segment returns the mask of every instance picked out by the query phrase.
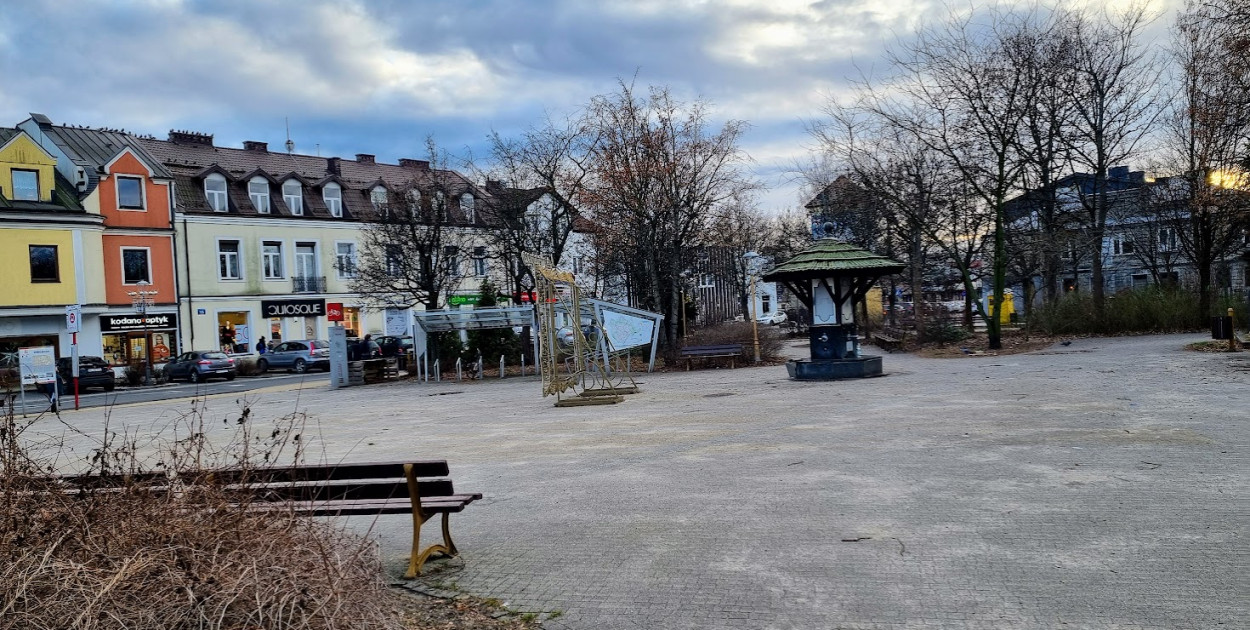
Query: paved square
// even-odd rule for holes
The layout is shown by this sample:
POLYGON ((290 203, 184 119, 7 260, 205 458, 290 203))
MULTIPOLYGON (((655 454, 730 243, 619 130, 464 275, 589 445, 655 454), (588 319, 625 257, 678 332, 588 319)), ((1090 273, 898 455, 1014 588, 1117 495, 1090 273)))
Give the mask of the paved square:
MULTIPOLYGON (((485 492, 485 499, 452 519, 462 559, 435 564, 427 582, 501 600, 518 611, 559 612, 547 628, 1250 628, 1250 411, 1250 354, 1198 354, 1180 350, 1199 335, 1082 340, 1027 355, 940 360, 888 354, 883 378, 831 383, 792 383, 781 366, 641 375, 642 391, 618 406, 554 409, 534 378, 428 385, 400 383, 331 392, 322 388, 256 393, 252 412, 262 419, 302 408, 317 419, 318 444, 330 460, 447 458, 459 489, 485 492)), ((393 572, 400 573, 411 526, 408 517, 350 518, 351 526, 374 528, 393 572)), ((146 427, 173 417, 168 402, 114 409, 112 422, 146 427)), ((102 411, 64 413, 65 422, 90 434, 100 430, 102 411)), ((208 402, 213 418, 234 412, 234 400, 216 397, 208 402)), ((40 430, 57 434, 60 424, 41 419, 40 430)))

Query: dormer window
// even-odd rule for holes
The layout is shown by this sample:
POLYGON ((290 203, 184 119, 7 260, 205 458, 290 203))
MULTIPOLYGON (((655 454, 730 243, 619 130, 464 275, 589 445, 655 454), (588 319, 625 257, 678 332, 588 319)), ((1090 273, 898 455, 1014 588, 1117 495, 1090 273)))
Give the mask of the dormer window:
POLYGON ((127 177, 117 176, 116 181, 118 205, 120 209, 135 210, 140 210, 144 209, 143 191, 143 182, 140 178, 134 177, 127 177))
POLYGON ((328 210, 333 217, 342 217, 342 208, 341 187, 336 183, 330 183, 325 186, 323 190, 323 199, 328 210))
POLYGON ((225 212, 228 210, 227 191, 227 184, 225 178, 219 174, 208 175, 204 183, 206 197, 211 208, 217 212, 225 212))
POLYGON ((40 201, 38 171, 18 169, 12 169, 13 197, 14 200, 26 201, 40 201))
POLYGON ((370 194, 370 200, 375 209, 375 210, 384 211, 388 203, 388 193, 385 187, 379 185, 371 189, 370 194))
POLYGON ((298 216, 303 215, 302 194, 302 185, 297 179, 290 179, 283 183, 282 189, 284 201, 292 214, 298 216))
POLYGON ((262 177, 255 177, 248 182, 249 194, 252 204, 259 213, 266 214, 270 213, 270 200, 269 181, 262 177))
POLYGON ((461 196, 460 200, 461 208, 464 214, 466 221, 471 224, 475 222, 475 200, 472 194, 466 193, 461 196))

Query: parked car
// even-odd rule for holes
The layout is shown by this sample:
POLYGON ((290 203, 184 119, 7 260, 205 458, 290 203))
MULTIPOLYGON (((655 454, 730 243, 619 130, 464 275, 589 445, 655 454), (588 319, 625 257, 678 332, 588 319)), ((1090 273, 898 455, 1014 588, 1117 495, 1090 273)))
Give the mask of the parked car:
MULTIPOLYGON (((97 356, 79 356, 78 360, 79 366, 78 388, 80 393, 92 387, 102 388, 106 391, 114 391, 116 384, 116 380, 113 370, 105 360, 97 356)), ((72 357, 62 357, 57 360, 56 365, 62 394, 73 394, 73 388, 72 357)))
POLYGON ((166 365, 164 370, 167 380, 172 381, 183 378, 193 383, 201 382, 213 377, 222 377, 228 380, 234 380, 238 372, 234 360, 221 351, 192 351, 183 353, 172 359, 166 365))
POLYGON ((406 356, 414 347, 414 338, 410 336, 380 336, 376 340, 381 350, 381 357, 387 357, 406 356))
POLYGON ((281 368, 286 368, 297 373, 303 373, 312 368, 316 368, 329 371, 330 367, 330 355, 329 342, 325 340, 294 340, 281 343, 257 360, 257 369, 263 373, 272 367, 281 368))
POLYGON ((763 315, 758 318, 758 322, 761 324, 776 325, 780 324, 786 321, 787 319, 786 313, 781 309, 777 309, 770 313, 763 315))

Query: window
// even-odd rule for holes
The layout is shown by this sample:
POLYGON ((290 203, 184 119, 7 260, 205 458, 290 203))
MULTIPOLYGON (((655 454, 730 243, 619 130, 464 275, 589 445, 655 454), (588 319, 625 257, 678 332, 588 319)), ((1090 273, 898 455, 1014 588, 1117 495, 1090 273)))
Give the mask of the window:
POLYGON ((467 223, 475 223, 475 201, 473 195, 465 192, 460 199, 461 208, 464 214, 467 223))
POLYGON ((437 191, 434 195, 433 206, 432 210, 436 214, 440 216, 445 220, 450 219, 449 208, 447 207, 445 195, 442 191, 437 191))
POLYGON ((284 278, 282 247, 282 243, 277 241, 264 241, 262 244, 262 262, 264 278, 269 280, 280 279, 284 278))
POLYGON ((149 250, 145 248, 122 248, 121 253, 122 257, 123 279, 124 284, 136 284, 140 282, 151 282, 149 255, 149 250))
POLYGON ((303 215, 302 194, 302 183, 295 179, 290 179, 283 183, 282 189, 284 201, 290 210, 292 214, 298 216, 303 215))
POLYGON ((388 203, 388 192, 383 186, 377 186, 370 190, 370 200, 375 209, 383 212, 386 210, 388 203))
POLYGON ((59 266, 57 245, 30 245, 29 250, 31 283, 59 282, 59 266))
POLYGON ((124 177, 118 176, 116 180, 118 207, 122 209, 137 209, 141 210, 144 208, 143 197, 143 183, 140 178, 132 177, 124 177))
POLYGON ((473 260, 474 268, 474 275, 481 277, 487 275, 488 269, 486 248, 482 246, 478 246, 474 248, 473 260))
POLYGON ((336 270, 340 279, 347 279, 356 277, 356 247, 355 243, 347 242, 341 242, 336 244, 336 270))
POLYGON ((1177 246, 1177 236, 1175 228, 1165 227, 1158 230, 1159 250, 1165 252, 1174 251, 1177 246))
POLYGON ((1112 253, 1115 255, 1125 255, 1134 253, 1135 249, 1133 240, 1129 235, 1119 234, 1112 239, 1112 253))
POLYGON ((403 267, 403 260, 402 249, 396 245, 386 245, 386 272, 388 276, 395 277, 402 275, 403 267))
POLYGON ((12 169, 13 200, 40 201, 39 188, 39 179, 37 171, 32 170, 12 169))
POLYGON ((248 183, 249 196, 253 205, 259 213, 266 214, 270 213, 269 194, 269 182, 265 179, 261 177, 255 177, 248 183))
POLYGON ((446 265, 447 275, 453 278, 461 276, 459 256, 459 249, 454 246, 446 246, 444 249, 444 258, 446 265))
POLYGON ((219 278, 223 280, 238 280, 242 279, 240 264, 240 243, 236 240, 224 240, 218 242, 219 274, 219 278))
POLYGON ((214 174, 207 177, 204 183, 206 196, 210 207, 217 212, 226 212, 228 209, 227 190, 227 186, 225 178, 219 174, 214 174))
POLYGON ((341 188, 337 183, 330 183, 325 186, 323 190, 323 200, 332 217, 342 217, 342 211, 341 188))
POLYGON ((767 294, 761 295, 761 315, 768 314, 772 312, 771 295, 767 294))

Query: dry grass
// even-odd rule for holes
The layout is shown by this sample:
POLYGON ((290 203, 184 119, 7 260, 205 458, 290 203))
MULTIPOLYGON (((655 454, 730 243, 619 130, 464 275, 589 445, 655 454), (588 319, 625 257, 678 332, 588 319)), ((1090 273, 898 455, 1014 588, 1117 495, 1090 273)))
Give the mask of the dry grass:
POLYGON ((34 444, 25 436, 34 420, 22 421, 14 417, 10 392, 0 431, 0 630, 39 630, 186 629, 190 630, 488 628, 519 627, 444 602, 398 593, 387 585, 375 543, 322 519, 299 518, 283 511, 247 511, 236 493, 184 481, 207 469, 300 461, 303 416, 291 415, 262 431, 254 431, 248 408, 228 422, 233 434, 227 445, 216 448, 207 442, 201 413, 190 413, 180 419, 170 442, 142 443, 135 432, 107 430, 90 456, 74 472, 108 473, 165 472, 163 481, 92 492, 67 491, 51 474, 63 451, 54 444, 34 444), (466 624, 447 626, 445 619, 464 619, 466 624))

